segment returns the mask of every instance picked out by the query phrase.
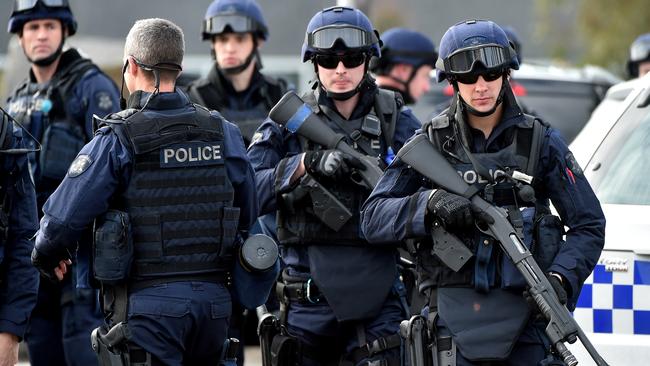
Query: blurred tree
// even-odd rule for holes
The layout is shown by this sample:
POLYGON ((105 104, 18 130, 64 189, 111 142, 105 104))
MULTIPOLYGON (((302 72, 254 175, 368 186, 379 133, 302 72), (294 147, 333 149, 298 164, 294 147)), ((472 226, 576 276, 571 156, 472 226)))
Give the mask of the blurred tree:
POLYGON ((610 68, 616 65, 623 65, 629 56, 629 46, 639 34, 650 32, 650 3, 646 0, 631 0, 621 1, 599 0, 580 0, 578 23, 587 45, 583 58, 585 62, 602 65, 610 68))
POLYGON ((537 0, 535 4, 536 16, 535 36, 547 52, 550 58, 558 58, 577 63, 587 63, 599 65, 622 74, 624 69, 624 64, 628 57, 630 43, 640 34, 650 32, 650 8, 648 0, 630 0, 622 1, 600 0, 537 0))

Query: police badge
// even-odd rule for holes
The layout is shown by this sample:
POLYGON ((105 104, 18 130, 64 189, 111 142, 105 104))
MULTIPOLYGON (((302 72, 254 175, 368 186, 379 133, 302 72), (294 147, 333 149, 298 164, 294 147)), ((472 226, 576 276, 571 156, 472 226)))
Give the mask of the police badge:
POLYGON ((68 170, 68 176, 71 178, 77 177, 86 171, 93 161, 89 155, 81 154, 72 162, 68 170))

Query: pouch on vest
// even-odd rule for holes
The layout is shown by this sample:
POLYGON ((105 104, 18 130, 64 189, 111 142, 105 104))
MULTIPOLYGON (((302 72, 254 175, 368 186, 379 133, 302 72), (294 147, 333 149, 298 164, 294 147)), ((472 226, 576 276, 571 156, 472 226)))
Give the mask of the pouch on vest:
POLYGON ((273 339, 271 346, 271 366, 288 366, 300 364, 299 360, 300 344, 297 338, 288 335, 278 334, 273 339))
POLYGON ((116 210, 109 210, 103 215, 97 218, 94 225, 93 256, 93 271, 95 279, 105 284, 114 285, 128 278, 131 268, 134 256, 134 249, 130 222, 128 214, 124 212, 116 210))
MULTIPOLYGON (((501 288, 508 289, 524 289, 526 286, 526 282, 524 278, 516 267, 505 253, 501 252, 502 254, 500 261, 501 288)), ((521 213, 523 220, 523 244, 530 250, 532 245, 533 235, 533 223, 535 215, 535 209, 531 207, 527 207, 522 210, 521 213)))
POLYGON ((69 167, 85 144, 84 133, 79 126, 64 122, 52 122, 47 127, 43 135, 43 140, 39 163, 42 177, 57 180, 63 180, 69 167))
POLYGON ((219 254, 221 258, 226 258, 232 255, 232 250, 234 245, 238 227, 239 223, 240 209, 237 207, 223 207, 222 232, 221 243, 221 249, 219 254))
MULTIPOLYGON (((553 262, 561 246, 564 242, 562 238, 564 233, 563 225, 560 218, 551 214, 536 215, 533 207, 522 209, 523 223, 524 243, 531 252, 534 259, 538 264, 542 271, 546 272, 553 262)), ((524 289, 527 285, 525 279, 506 255, 504 253, 501 263, 501 272, 502 288, 511 289, 524 289)))

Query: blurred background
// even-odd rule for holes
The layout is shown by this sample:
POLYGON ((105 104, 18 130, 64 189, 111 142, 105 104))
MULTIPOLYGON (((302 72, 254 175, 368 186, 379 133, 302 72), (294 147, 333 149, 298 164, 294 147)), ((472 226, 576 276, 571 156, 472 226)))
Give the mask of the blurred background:
MULTIPOLYGON (((433 0, 339 0, 338 4, 351 3, 362 9, 371 19, 380 32, 394 26, 405 26, 428 34, 437 44, 448 27, 459 21, 470 18, 490 19, 501 25, 512 26, 518 33, 522 43, 525 60, 550 60, 559 65, 598 65, 622 77, 630 43, 638 34, 650 31, 650 10, 647 0, 629 0, 622 2, 603 0, 460 0, 453 1, 433 0)), ((201 20, 211 0, 192 0, 181 2, 177 0, 71 0, 71 6, 79 24, 78 34, 68 40, 69 44, 80 48, 117 80, 121 69, 123 40, 134 21, 141 18, 160 17, 173 21, 184 29, 187 43, 185 70, 188 77, 198 76, 208 71, 211 61, 208 44, 200 41, 201 20)), ((307 22, 317 10, 337 4, 336 0, 258 0, 270 29, 270 38, 261 51, 266 72, 287 77, 302 91, 311 75, 311 68, 299 63, 299 53, 307 22)), ((13 86, 26 76, 27 63, 15 40, 9 33, 1 32, 0 37, 0 95, 4 100, 13 86)), ((0 14, 4 14, 5 25, 12 10, 13 1, 5 0, 0 3, 0 14)))

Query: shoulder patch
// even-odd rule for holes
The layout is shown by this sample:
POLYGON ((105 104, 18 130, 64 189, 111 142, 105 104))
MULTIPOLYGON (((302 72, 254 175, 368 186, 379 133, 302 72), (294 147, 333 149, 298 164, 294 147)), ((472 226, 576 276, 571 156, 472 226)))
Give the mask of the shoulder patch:
POLYGON ((98 108, 104 111, 109 112, 111 111, 113 106, 113 102, 110 95, 107 91, 99 91, 97 92, 96 92, 94 97, 96 105, 98 106, 98 108))
POLYGON ((579 177, 583 175, 583 171, 582 169, 576 160, 573 154, 569 151, 565 156, 565 162, 566 166, 574 175, 579 177))
POLYGON ((263 133, 258 131, 257 133, 256 131, 252 137, 250 145, 252 145, 256 143, 262 139, 263 135, 263 133))
POLYGON ((89 168, 93 161, 91 157, 85 154, 82 154, 77 156, 77 157, 71 164, 68 170, 68 177, 72 178, 76 177, 82 174, 89 168))

